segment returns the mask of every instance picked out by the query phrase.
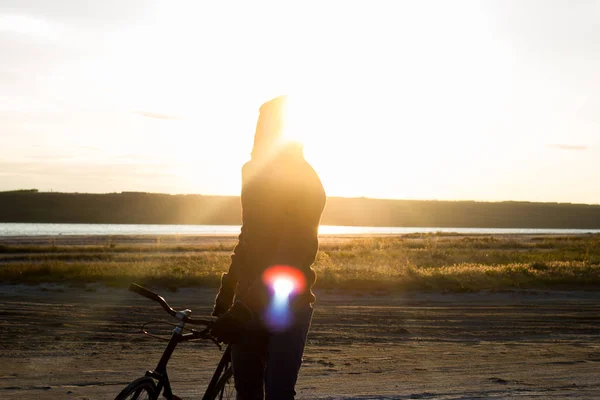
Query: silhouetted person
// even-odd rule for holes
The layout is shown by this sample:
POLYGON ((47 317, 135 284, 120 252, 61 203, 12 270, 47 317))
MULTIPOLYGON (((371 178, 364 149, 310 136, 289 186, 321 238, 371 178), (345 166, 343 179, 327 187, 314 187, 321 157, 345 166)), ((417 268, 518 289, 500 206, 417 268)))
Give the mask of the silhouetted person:
POLYGON ((222 278, 221 288, 216 298, 213 315, 219 316, 211 332, 221 341, 232 344, 232 358, 237 399, 246 400, 262 399, 273 400, 294 399, 295 387, 313 311, 312 303, 316 300, 311 288, 317 278, 312 266, 318 250, 318 226, 326 201, 325 192, 317 174, 304 158, 302 144, 285 140, 283 134, 286 102, 287 98, 282 96, 271 100, 261 106, 255 134, 251 160, 242 167, 242 227, 229 270, 222 278), (283 309, 273 311, 274 291, 265 284, 264 273, 275 266, 288 266, 306 282, 302 291, 292 294, 283 309))

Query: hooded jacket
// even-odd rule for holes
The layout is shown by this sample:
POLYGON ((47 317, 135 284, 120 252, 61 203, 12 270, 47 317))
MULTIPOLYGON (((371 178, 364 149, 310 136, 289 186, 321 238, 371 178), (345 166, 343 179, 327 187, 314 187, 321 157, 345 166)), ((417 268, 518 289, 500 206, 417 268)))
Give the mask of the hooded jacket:
POLYGON ((269 267, 277 265, 291 266, 301 271, 306 280, 306 290, 298 296, 297 301, 311 303, 316 300, 311 288, 317 277, 312 267, 318 250, 318 229, 321 216, 325 206, 326 198, 324 189, 316 172, 304 158, 301 149, 289 148, 266 162, 251 160, 242 167, 242 226, 238 241, 231 257, 231 263, 228 273, 223 275, 221 287, 215 303, 215 310, 219 309, 226 310, 232 305, 234 293, 238 299, 252 305, 254 309, 264 306, 264 301, 259 300, 262 273, 269 267))

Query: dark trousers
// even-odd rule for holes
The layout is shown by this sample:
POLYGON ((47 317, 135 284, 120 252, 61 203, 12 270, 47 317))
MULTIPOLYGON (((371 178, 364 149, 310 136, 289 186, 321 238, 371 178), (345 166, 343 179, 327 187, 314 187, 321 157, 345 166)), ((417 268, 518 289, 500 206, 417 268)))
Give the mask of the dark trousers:
POLYGON ((232 360, 237 400, 264 400, 266 395, 266 400, 293 400, 296 393, 294 389, 302 361, 302 357, 313 312, 312 306, 308 305, 299 308, 295 316, 293 324, 287 329, 281 332, 271 333, 259 328, 249 329, 242 338, 232 345, 232 360))

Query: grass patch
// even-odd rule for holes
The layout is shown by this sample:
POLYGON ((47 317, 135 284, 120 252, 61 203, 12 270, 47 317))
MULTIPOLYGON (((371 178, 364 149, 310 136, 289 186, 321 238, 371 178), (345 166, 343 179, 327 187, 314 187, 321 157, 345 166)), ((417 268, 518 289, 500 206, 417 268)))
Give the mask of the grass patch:
MULTIPOLYGON (((351 290, 416 290, 461 291, 496 290, 520 288, 573 288, 600 289, 600 235, 562 236, 558 237, 498 236, 481 235, 467 236, 444 234, 417 234, 394 237, 376 237, 325 243, 321 247, 314 265, 318 275, 316 287, 326 289, 340 288, 351 290)), ((77 284, 99 282, 113 286, 126 287, 131 281, 176 290, 181 287, 200 286, 218 287, 221 274, 229 267, 232 242, 201 244, 159 243, 133 245, 110 241, 109 245, 7 245, 0 245, 0 278, 3 282, 36 284, 44 282, 77 284)))

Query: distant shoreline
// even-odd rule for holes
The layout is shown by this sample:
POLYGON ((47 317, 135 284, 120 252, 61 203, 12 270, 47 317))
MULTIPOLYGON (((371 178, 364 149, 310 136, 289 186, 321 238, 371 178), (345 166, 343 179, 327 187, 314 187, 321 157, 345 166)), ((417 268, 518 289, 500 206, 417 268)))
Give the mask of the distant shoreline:
MULTIPOLYGON (((77 237, 96 236, 110 238, 122 237, 129 241, 133 240, 137 237, 147 237, 155 240, 159 237, 177 237, 188 236, 209 238, 213 237, 220 238, 235 237, 239 235, 241 226, 237 225, 218 226, 214 225, 168 225, 146 224, 88 224, 18 223, 0 223, 0 238, 40 238, 55 239, 65 237, 77 237)), ((351 238, 372 237, 407 237, 413 235, 447 236, 514 235, 567 235, 600 234, 600 230, 580 229, 545 229, 473 228, 385 227, 357 227, 320 225, 319 234, 320 238, 333 237, 347 237, 351 238)))
MULTIPOLYGON (((228 234, 216 235, 204 234, 136 234, 134 235, 47 235, 25 236, 0 236, 0 245, 51 246, 104 246, 125 245, 148 246, 201 245, 211 245, 234 246, 238 239, 238 235, 228 234)), ((567 237, 578 237, 590 235, 600 235, 582 232, 573 234, 541 233, 537 234, 521 233, 503 233, 499 234, 479 233, 462 234, 456 233, 442 233, 380 234, 354 234, 350 235, 336 234, 319 234, 319 240, 320 244, 342 243, 357 240, 384 238, 416 238, 423 237, 456 239, 465 238, 477 238, 484 237, 504 239, 508 239, 512 237, 521 239, 567 237)))
MULTIPOLYGON (((388 200, 364 198, 350 198, 328 197, 321 225, 367 227, 476 228, 511 229, 580 229, 589 230, 600 229, 600 205, 560 203, 451 201, 423 200, 388 200)), ((241 225, 241 208, 239 196, 173 195, 129 192, 104 194, 57 193, 28 191, 0 192, 0 223, 56 223, 125 224, 188 225, 241 225)))

